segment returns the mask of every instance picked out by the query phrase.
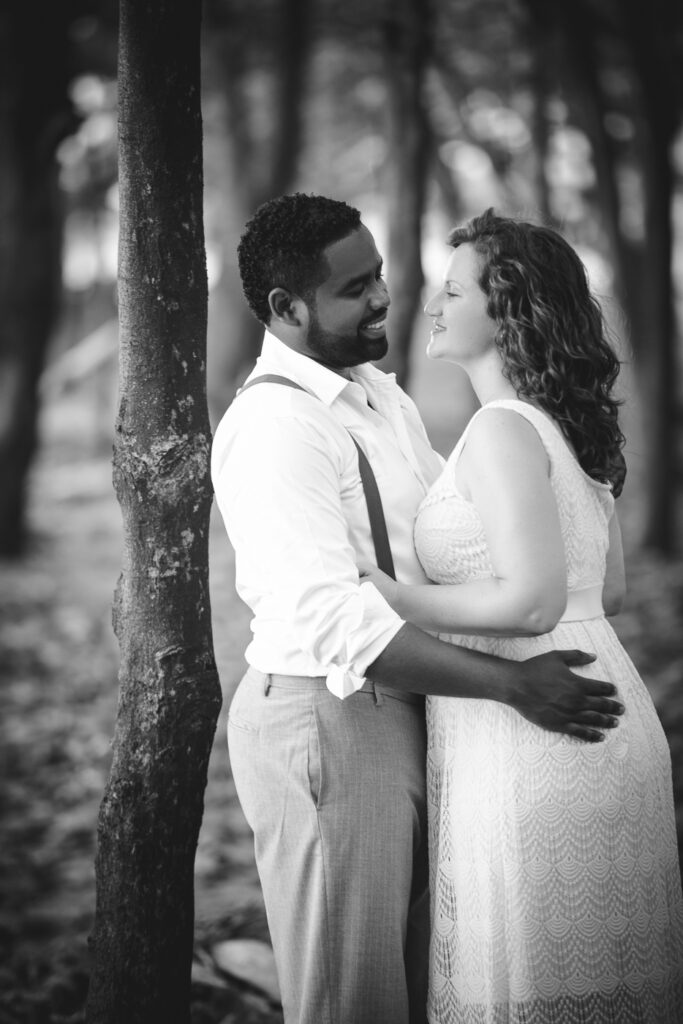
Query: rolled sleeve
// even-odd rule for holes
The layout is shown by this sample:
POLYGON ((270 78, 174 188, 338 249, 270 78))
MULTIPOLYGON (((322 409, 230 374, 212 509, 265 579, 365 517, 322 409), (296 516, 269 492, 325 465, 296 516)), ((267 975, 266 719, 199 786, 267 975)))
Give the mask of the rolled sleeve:
MULTIPOLYGON (((218 459, 214 480, 217 500, 236 553, 237 590, 254 612, 254 645, 301 652, 301 674, 324 675, 331 691, 341 699, 362 687, 367 669, 404 624, 370 582, 359 583, 356 554, 350 542, 340 492, 341 473, 346 460, 355 459, 355 450, 344 434, 331 437, 329 426, 315 419, 275 416, 255 420, 235 435, 226 456, 218 459)), ((290 671, 270 665, 264 671, 290 671)))
POLYGON ((379 632, 368 641, 367 633, 360 638, 361 642, 356 656, 345 663, 332 665, 327 674, 327 686, 334 695, 343 699, 360 689, 365 681, 367 668, 375 661, 402 627, 403 621, 393 610, 371 582, 367 581, 361 584, 359 588, 363 606, 363 622, 372 622, 379 632))

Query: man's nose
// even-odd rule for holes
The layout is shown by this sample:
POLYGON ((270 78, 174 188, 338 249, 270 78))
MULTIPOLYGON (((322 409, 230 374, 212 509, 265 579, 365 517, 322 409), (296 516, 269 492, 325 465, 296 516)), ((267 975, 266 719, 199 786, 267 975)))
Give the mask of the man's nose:
POLYGON ((391 302, 387 286, 383 278, 375 280, 375 287, 373 288, 370 300, 374 308, 381 308, 388 307, 391 302))

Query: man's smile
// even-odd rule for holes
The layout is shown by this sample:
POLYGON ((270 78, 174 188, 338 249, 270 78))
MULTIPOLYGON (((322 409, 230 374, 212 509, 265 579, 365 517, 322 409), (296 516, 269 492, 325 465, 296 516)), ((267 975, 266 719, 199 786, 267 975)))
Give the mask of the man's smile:
POLYGON ((375 319, 361 324, 361 329, 367 331, 377 333, 384 331, 386 324, 386 312, 384 311, 375 319))

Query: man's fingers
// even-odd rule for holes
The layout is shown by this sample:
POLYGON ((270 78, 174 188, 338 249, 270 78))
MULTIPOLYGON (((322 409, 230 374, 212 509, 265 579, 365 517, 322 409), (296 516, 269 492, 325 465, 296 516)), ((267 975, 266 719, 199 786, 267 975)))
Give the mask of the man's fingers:
POLYGON ((580 666, 589 664, 596 660, 596 655, 579 650, 560 650, 556 652, 568 666, 580 666))
POLYGON ((596 712, 607 715, 622 715, 625 709, 623 704, 617 700, 608 697, 596 696, 591 694, 586 696, 582 703, 585 710, 596 712))
POLYGON ((604 734, 596 729, 587 727, 577 723, 571 723, 566 730, 568 734, 588 742, 600 742, 604 740, 604 734))
POLYGON ((611 729, 616 727, 619 723, 618 718, 611 715, 589 710, 574 715, 574 720, 582 726, 593 726, 602 729, 611 729))
POLYGON ((581 703, 587 709, 611 715, 620 715, 624 713, 624 705, 619 701, 609 696, 618 692, 613 684, 595 680, 584 680, 592 685, 585 691, 581 703))
MULTIPOLYGON (((617 687, 612 683, 605 680, 596 679, 591 677, 583 677, 573 674, 573 678, 578 684, 580 680, 580 688, 583 692, 584 697, 594 697, 598 698, 609 697, 617 693, 617 687)), ((557 652, 561 654, 565 654, 570 652, 557 652)), ((576 652, 580 654, 583 652, 576 652)))
POLYGON ((597 696, 589 692, 581 695, 575 694, 565 705, 564 710, 567 717, 573 719, 588 714, 597 714, 608 717, 619 716, 623 714, 625 709, 623 703, 609 697, 597 696))

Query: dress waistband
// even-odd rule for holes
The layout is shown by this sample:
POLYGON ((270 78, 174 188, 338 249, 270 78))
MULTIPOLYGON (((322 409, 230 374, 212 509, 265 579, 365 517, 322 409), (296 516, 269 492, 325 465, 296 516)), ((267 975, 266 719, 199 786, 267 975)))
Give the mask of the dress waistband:
MULTIPOLYGON (((247 675, 256 682, 282 689, 289 689, 293 691, 320 690, 327 689, 326 677, 313 677, 272 673, 264 673, 251 666, 248 670, 247 675)), ((366 679, 363 685, 357 692, 386 696, 411 704, 419 705, 424 703, 424 695, 394 689, 383 684, 378 684, 366 679)))
POLYGON ((593 619, 605 616, 602 601, 603 587, 600 585, 568 592, 566 608, 559 621, 559 623, 593 619))

